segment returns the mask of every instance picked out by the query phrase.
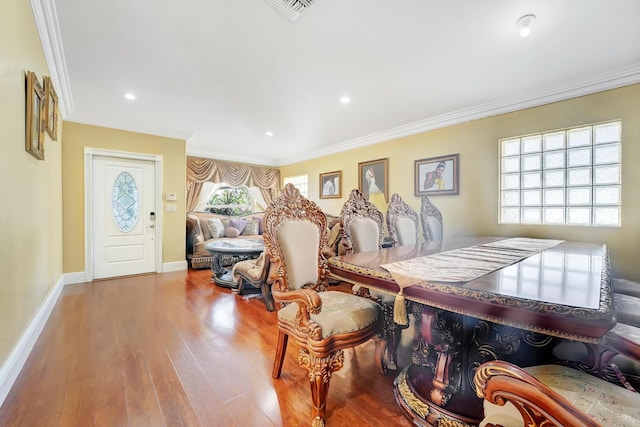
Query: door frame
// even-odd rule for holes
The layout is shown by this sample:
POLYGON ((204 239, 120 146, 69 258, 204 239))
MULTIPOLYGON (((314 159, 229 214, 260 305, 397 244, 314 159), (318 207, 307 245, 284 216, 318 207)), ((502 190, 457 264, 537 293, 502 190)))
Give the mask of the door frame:
POLYGON ((93 266, 94 262, 93 239, 93 163, 94 157, 106 157, 117 158, 127 160, 139 160, 153 162, 155 179, 154 210, 156 215, 155 238, 155 272, 162 273, 163 222, 162 201, 162 186, 163 156, 154 154, 137 153, 94 148, 90 147, 84 147, 84 246, 85 270, 84 274, 86 283, 94 280, 93 266))

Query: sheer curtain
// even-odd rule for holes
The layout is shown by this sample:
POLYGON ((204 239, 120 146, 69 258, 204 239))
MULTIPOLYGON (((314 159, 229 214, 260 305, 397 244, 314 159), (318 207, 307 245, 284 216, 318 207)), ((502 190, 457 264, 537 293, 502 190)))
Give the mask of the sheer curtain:
POLYGON ((195 204, 193 211, 204 211, 205 207, 212 196, 217 191, 219 187, 223 185, 222 183, 203 182, 201 186, 201 190, 195 204))
POLYGON ((215 184, 226 183, 232 186, 239 186, 244 185, 250 188, 257 188, 262 198, 258 198, 252 193, 258 205, 266 208, 280 192, 280 173, 278 169, 243 164, 227 162, 204 158, 187 156, 187 170, 186 207, 187 211, 193 211, 204 205, 213 193, 210 185, 204 185, 211 183, 215 184))

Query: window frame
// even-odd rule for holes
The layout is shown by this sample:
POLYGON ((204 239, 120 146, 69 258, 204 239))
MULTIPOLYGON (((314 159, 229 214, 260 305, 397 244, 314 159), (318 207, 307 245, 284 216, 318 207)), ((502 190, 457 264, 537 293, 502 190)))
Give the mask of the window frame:
POLYGON ((292 183, 300 192, 303 197, 308 198, 308 191, 309 185, 308 174, 301 175, 294 175, 283 177, 283 186, 288 183, 292 183))
POLYGON ((622 227, 622 120, 618 119, 525 135, 498 139, 498 148, 498 223, 502 225, 547 225, 605 227, 622 227))

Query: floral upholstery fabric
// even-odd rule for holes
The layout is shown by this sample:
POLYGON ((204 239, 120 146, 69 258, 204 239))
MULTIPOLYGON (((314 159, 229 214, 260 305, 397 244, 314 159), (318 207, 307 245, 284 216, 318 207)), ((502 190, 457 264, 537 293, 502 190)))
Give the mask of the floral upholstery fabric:
MULTIPOLYGON (((322 329, 322 338, 326 338, 338 334, 356 331, 364 328, 370 325, 376 321, 379 315, 380 307, 373 301, 347 293, 336 291, 320 292, 322 303, 322 309, 318 315, 311 314, 311 319, 317 323, 322 329)), ((282 321, 294 323, 298 309, 298 305, 294 303, 281 308, 278 312, 278 318, 282 321)))
MULTIPOLYGON (((602 425, 610 427, 616 426, 623 427, 640 426, 640 394, 632 392, 626 389, 574 369, 557 365, 544 365, 531 367, 524 369, 530 374, 565 398, 580 410, 590 416, 602 425)), ((484 401, 485 417, 481 426, 488 422, 501 424, 507 427, 516 426, 521 427, 523 422, 519 413, 512 404, 508 403, 503 407, 484 401)))

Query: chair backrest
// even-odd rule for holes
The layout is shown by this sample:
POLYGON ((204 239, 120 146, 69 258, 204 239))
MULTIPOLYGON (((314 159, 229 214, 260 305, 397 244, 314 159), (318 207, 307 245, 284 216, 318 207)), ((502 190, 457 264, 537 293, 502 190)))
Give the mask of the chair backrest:
POLYGON ((266 250, 272 263, 277 264, 273 288, 280 292, 308 287, 312 287, 318 290, 324 290, 326 286, 328 267, 326 261, 321 251, 327 244, 328 237, 326 216, 315 203, 302 196, 297 188, 291 184, 286 184, 281 195, 273 201, 264 214, 264 227, 263 236, 266 250))
POLYGON ((350 194, 342 209, 341 214, 342 233, 350 252, 363 252, 377 250, 382 246, 383 236, 383 215, 377 207, 372 203, 366 200, 361 192, 357 189, 353 189, 350 194))
POLYGON ((412 208, 395 192, 391 197, 386 214, 387 227, 389 231, 389 235, 393 240, 396 246, 408 245, 417 243, 419 229, 418 224, 419 220, 417 212, 412 208))
POLYGON ((427 242, 435 241, 439 241, 443 239, 443 224, 442 215, 438 208, 430 202, 429 198, 424 194, 421 201, 421 220, 424 240, 427 242))

